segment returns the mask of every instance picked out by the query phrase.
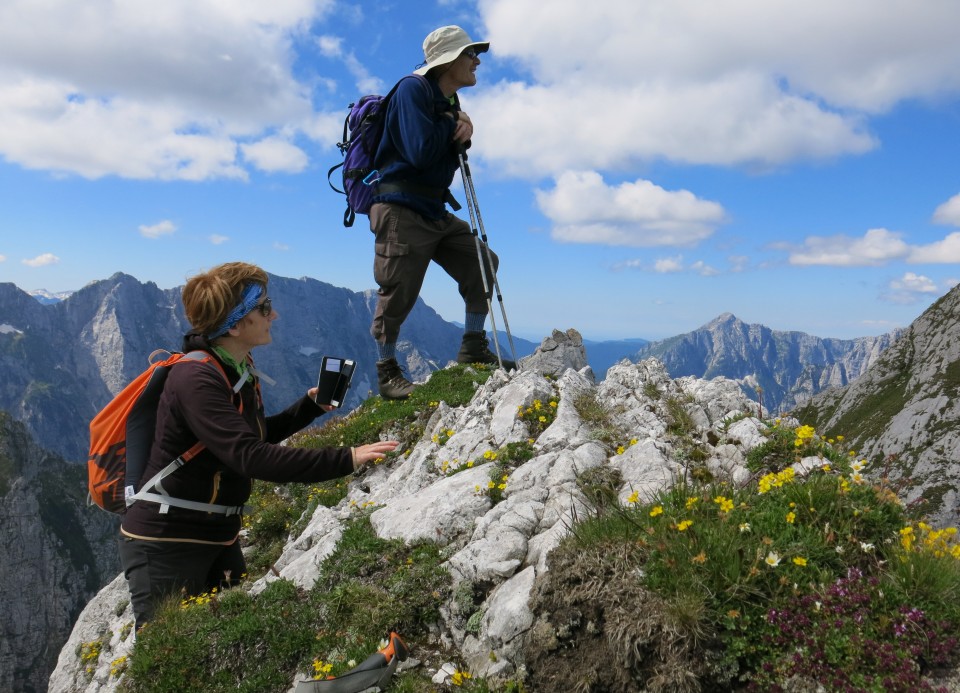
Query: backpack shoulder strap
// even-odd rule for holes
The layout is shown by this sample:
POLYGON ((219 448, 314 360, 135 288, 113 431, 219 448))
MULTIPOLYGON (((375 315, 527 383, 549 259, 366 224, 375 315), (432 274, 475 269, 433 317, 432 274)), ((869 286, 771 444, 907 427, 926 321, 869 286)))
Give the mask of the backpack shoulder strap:
MULTIPOLYGON (((162 486, 162 481, 197 455, 207 447, 200 441, 176 458, 142 486, 140 490, 127 498, 127 506, 138 500, 152 501, 160 504, 160 514, 166 514, 171 506, 221 514, 229 516, 252 511, 251 506, 229 506, 199 502, 176 498, 166 493, 162 486), (156 489, 157 493, 150 492, 150 489, 156 489)), ((235 394, 244 383, 244 379, 240 379, 236 387, 232 386, 226 373, 219 361, 208 352, 200 349, 186 353, 174 363, 190 362, 211 363, 221 374, 228 388, 235 394)), ((149 356, 151 360, 162 350, 158 350, 149 356)), ((242 398, 237 409, 243 411, 242 398)))
POLYGON ((431 92, 432 90, 430 83, 427 77, 414 73, 410 73, 400 78, 393 86, 384 98, 384 101, 390 99, 404 81, 412 78, 419 82, 422 87, 431 92))

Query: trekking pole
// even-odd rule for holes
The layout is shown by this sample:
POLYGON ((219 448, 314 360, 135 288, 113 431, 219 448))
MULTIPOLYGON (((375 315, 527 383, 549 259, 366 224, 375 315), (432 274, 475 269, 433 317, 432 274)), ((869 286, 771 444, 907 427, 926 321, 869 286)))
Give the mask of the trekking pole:
POLYGON ((490 261, 488 241, 480 212, 465 150, 462 147, 458 153, 459 163, 473 234, 476 241, 478 258, 480 265, 483 284, 491 320, 494 344, 500 366, 503 367, 502 359, 497 332, 495 316, 491 299, 492 289, 495 289, 512 355, 516 361, 516 353, 508 321, 503 299, 495 269, 490 261), (492 280, 492 288, 487 279, 487 270, 488 266, 492 280))
POLYGON ((465 156, 462 147, 458 154, 461 174, 466 198, 471 230, 475 241, 483 288, 491 321, 495 349, 499 366, 503 369, 502 357, 500 351, 497 334, 495 314, 493 310, 491 297, 492 293, 487 275, 487 270, 489 263, 485 261, 478 230, 476 205, 469 191, 467 180, 465 156))

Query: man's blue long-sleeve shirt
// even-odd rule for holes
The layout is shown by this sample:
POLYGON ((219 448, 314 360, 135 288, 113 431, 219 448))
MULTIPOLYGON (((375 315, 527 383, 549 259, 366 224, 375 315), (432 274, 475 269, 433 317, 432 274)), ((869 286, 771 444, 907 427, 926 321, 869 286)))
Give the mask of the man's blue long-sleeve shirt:
MULTIPOLYGON (((383 136, 377 151, 376 160, 380 173, 380 184, 404 183, 436 189, 439 193, 448 189, 459 166, 458 153, 452 138, 457 123, 442 113, 460 110, 457 95, 451 100, 444 96, 435 79, 411 77, 402 80, 388 105, 383 136)), ((404 205, 431 219, 441 219, 447 212, 442 199, 420 195, 410 192, 385 192, 374 196, 374 202, 388 202, 404 205)))

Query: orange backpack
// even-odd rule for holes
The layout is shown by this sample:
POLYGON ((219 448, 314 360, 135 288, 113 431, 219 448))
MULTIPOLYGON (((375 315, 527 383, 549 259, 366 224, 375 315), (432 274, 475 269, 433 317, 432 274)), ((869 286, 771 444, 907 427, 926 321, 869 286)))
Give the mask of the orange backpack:
POLYGON ((90 422, 90 450, 87 465, 89 495, 94 504, 110 512, 123 513, 135 500, 146 500, 161 503, 161 512, 165 512, 170 505, 204 511, 235 515, 243 509, 189 501, 170 497, 158 488, 159 493, 148 492, 164 478, 202 451, 205 446, 200 441, 174 460, 162 471, 136 491, 147 464, 154 439, 158 404, 167 375, 174 365, 187 361, 212 364, 221 373, 229 388, 235 391, 244 383, 242 378, 235 389, 217 360, 205 351, 194 351, 184 354, 157 350, 148 357, 149 366, 145 371, 120 391, 90 422), (166 353, 168 358, 154 362, 154 357, 166 353))

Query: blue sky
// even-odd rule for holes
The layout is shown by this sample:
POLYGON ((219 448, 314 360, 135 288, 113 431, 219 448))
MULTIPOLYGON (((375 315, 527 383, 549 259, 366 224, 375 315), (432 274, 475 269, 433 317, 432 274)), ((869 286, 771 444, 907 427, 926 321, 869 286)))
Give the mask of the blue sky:
MULTIPOLYGON (((283 277, 307 276, 358 291, 372 288, 372 239, 364 217, 351 229, 342 228, 343 199, 326 185, 348 104, 363 93, 383 92, 422 61, 422 39, 435 27, 456 23, 492 46, 478 70, 479 84, 460 95, 476 126, 470 162, 486 233, 502 260, 499 281, 513 334, 537 341, 554 329, 577 328, 587 339, 663 338, 694 329, 724 312, 774 328, 848 339, 907 325, 960 280, 960 7, 956 0, 729 0, 680 0, 340 2, 333 0, 167 0, 157 4, 128 0, 5 0, 0 7, 0 279, 28 290, 70 291, 120 270, 166 289, 219 262, 245 259, 283 277)), ((448 320, 463 321, 462 304, 452 281, 433 266, 422 297, 448 320)), ((296 316, 296 306, 277 306, 281 319, 296 316)))

